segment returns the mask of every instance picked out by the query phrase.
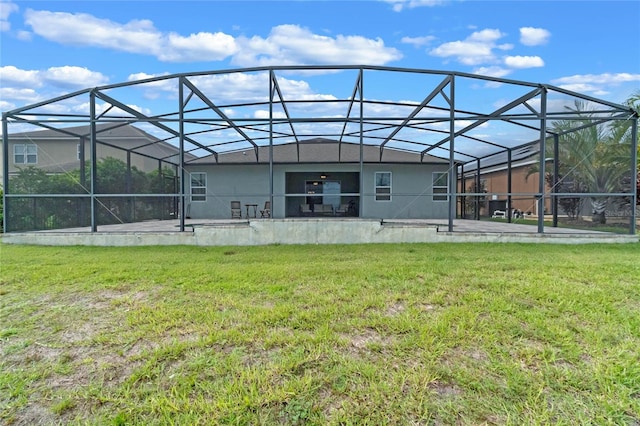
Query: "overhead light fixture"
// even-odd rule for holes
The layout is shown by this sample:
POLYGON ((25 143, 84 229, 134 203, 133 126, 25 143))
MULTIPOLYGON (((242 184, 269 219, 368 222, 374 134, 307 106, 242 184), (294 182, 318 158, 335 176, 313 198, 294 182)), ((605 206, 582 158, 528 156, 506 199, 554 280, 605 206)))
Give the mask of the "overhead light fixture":
POLYGON ((326 179, 327 177, 328 176, 324 173, 322 173, 321 175, 320 173, 320 178, 322 179, 326 179))

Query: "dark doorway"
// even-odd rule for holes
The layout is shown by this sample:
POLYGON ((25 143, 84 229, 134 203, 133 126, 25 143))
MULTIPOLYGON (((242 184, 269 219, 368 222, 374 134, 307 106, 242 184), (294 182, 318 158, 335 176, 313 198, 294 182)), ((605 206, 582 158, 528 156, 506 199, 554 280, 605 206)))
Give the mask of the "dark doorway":
POLYGON ((357 216, 358 212, 360 181, 359 183, 359 172, 288 172, 285 174, 286 188, 286 199, 285 203, 286 217, 357 216))

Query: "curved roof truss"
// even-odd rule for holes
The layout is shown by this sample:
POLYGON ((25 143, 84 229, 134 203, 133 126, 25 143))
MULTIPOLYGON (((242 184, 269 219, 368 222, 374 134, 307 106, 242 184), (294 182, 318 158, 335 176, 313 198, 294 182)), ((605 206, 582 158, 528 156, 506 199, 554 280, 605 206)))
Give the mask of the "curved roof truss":
MULTIPOLYGON (((134 124, 158 139, 149 143, 166 143, 182 148, 188 155, 184 162, 213 163, 224 162, 224 154, 251 150, 253 161, 265 162, 272 151, 262 148, 294 143, 300 161, 300 144, 314 140, 337 142, 340 152, 342 144, 360 144, 379 148, 379 161, 383 161, 385 150, 407 151, 420 154, 421 161, 427 162, 439 157, 462 165, 528 146, 554 134, 550 121, 576 121, 577 127, 584 126, 584 115, 575 110, 576 103, 587 103, 591 125, 609 121, 636 118, 634 111, 628 107, 549 85, 456 72, 372 66, 272 66, 166 75, 91 88, 3 113, 3 134, 7 132, 7 124, 28 124, 65 133, 65 127, 91 123, 112 123, 113 127, 134 124)), ((128 149, 141 153, 148 144, 128 149)))

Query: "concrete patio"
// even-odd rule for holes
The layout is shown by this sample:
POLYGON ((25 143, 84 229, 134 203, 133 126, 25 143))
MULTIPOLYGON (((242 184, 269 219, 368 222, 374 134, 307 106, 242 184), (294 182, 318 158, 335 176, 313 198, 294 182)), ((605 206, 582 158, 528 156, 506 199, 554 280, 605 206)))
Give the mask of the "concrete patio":
POLYGON ((639 235, 635 235, 562 228, 545 227, 544 233, 538 233, 536 226, 514 223, 457 219, 453 221, 453 232, 448 232, 448 220, 409 220, 341 218, 294 218, 284 219, 185 220, 185 232, 179 232, 179 220, 150 221, 100 226, 98 232, 92 233, 89 227, 47 231, 11 233, 2 235, 2 242, 6 244, 122 246, 164 245, 232 246, 280 244, 337 244, 467 242, 537 243, 574 244, 605 243, 633 243, 639 241, 639 235))

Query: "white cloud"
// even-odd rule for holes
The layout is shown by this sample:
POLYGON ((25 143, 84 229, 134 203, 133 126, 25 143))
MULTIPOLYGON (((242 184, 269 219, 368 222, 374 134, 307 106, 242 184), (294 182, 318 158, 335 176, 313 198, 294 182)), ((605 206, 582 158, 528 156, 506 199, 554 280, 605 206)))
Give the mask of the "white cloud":
POLYGON ((483 67, 477 68, 472 72, 475 74, 497 78, 501 78, 511 74, 512 70, 496 66, 492 66, 488 67, 483 67))
POLYGON ((10 30, 11 26, 8 20, 9 16, 13 13, 18 11, 19 9, 17 5, 13 3, 0 1, 0 32, 6 32, 10 30))
POLYGON ((148 20, 133 20, 123 24, 85 14, 75 14, 59 12, 29 10, 25 14, 25 21, 37 35, 64 45, 89 46, 131 53, 155 56, 160 61, 175 62, 220 61, 232 56, 232 63, 244 66, 336 63, 381 65, 403 57, 398 49, 386 47, 381 39, 371 39, 360 36, 340 35, 330 37, 318 35, 296 25, 282 25, 274 27, 266 38, 258 36, 237 38, 220 32, 215 33, 201 32, 185 36, 175 33, 162 33, 148 20))
POLYGON ((596 74, 576 75, 558 78, 551 81, 551 83, 567 90, 584 93, 591 93, 598 96, 608 95, 608 88, 618 86, 625 83, 635 83, 640 82, 640 74, 622 73, 604 73, 602 74, 596 74))
POLYGON ((497 46, 496 41, 503 37, 503 33, 496 29, 486 29, 474 32, 464 40, 444 43, 437 47, 429 51, 431 55, 444 58, 454 57, 461 63, 467 65, 477 65, 495 62, 496 58, 493 52, 493 48, 508 49, 512 46, 510 44, 497 46))
POLYGON ((228 74, 200 76, 193 77, 189 79, 206 95, 214 102, 218 103, 230 101, 247 102, 259 102, 268 99, 268 93, 263 89, 267 87, 268 75, 264 73, 254 74, 236 73, 228 74))
MULTIPOLYGON (((170 98, 176 99, 178 95, 178 87, 177 80, 173 79, 161 79, 145 83, 139 83, 135 85, 136 88, 142 90, 145 98, 153 100, 154 99, 158 99, 163 93, 168 94, 170 98)), ((127 81, 136 81, 165 76, 170 75, 167 73, 153 74, 149 74, 142 72, 138 73, 128 75, 127 81)))
POLYGON ((74 14, 62 12, 38 11, 28 9, 25 13, 25 23, 32 28, 34 33, 49 40, 68 45, 102 47, 134 53, 157 53, 161 45, 162 35, 153 26, 152 22, 147 20, 133 20, 123 25, 109 20, 97 18, 91 15, 82 13, 74 14))
MULTIPOLYGON (((95 108, 97 115, 105 114, 105 117, 115 116, 116 117, 120 117, 124 116, 133 117, 133 115, 122 109, 118 107, 114 107, 108 103, 96 103, 95 108)), ((82 114, 90 114, 90 102, 78 104, 70 108, 71 111, 82 114)), ((128 107, 138 112, 148 116, 151 115, 151 111, 148 109, 140 107, 134 104, 129 104, 128 107)))
MULTIPOLYGON (((268 102, 268 91, 264 91, 268 84, 268 73, 262 72, 260 73, 230 73, 196 76, 189 77, 189 80, 197 86, 199 90, 213 102, 217 104, 231 102, 268 102)), ((303 80, 296 80, 279 76, 278 84, 285 100, 292 98, 303 100, 336 100, 335 96, 326 94, 315 93, 307 82, 303 80)), ((178 81, 174 78, 154 81, 142 84, 137 84, 133 87, 143 90, 145 98, 156 99, 166 94, 171 98, 176 98, 178 91, 178 81)), ((149 74, 141 72, 129 75, 127 81, 135 81, 164 76, 168 74, 149 74)), ((193 97, 191 102, 197 102, 193 97)), ((309 104, 304 106, 309 109, 309 104)))
POLYGON ((109 78, 98 72, 91 71, 86 68, 73 66, 53 67, 43 70, 25 70, 12 66, 0 67, 0 80, 2 84, 0 91, 0 99, 6 102, 17 101, 22 105, 39 102, 43 99, 59 95, 67 92, 71 89, 79 89, 106 84, 109 78))
MULTIPOLYGON (((158 90, 166 92, 177 93, 177 85, 175 80, 170 79, 160 79, 153 81, 145 83, 141 83, 137 84, 137 87, 142 87, 146 89, 158 90)), ((149 74, 142 72, 138 73, 130 74, 126 80, 130 82, 150 79, 167 76, 170 74, 166 72, 157 74, 149 74)))
POLYGON ((544 66, 544 62, 540 57, 536 56, 506 56, 504 59, 504 64, 512 68, 516 68, 520 69, 527 68, 542 67, 544 66))
POLYGON ((525 27, 521 27, 520 30, 520 42, 525 45, 530 46, 535 46, 539 45, 546 44, 551 36, 551 33, 547 30, 541 28, 525 27))
POLYGON ((128 75, 127 81, 136 81, 149 79, 162 76, 164 75, 168 75, 167 73, 159 74, 149 74, 142 72, 138 73, 136 73, 128 75))
POLYGON ((445 43, 433 49, 429 52, 431 55, 445 58, 452 57, 456 57, 458 61, 466 65, 476 65, 492 61, 494 58, 491 47, 489 46, 478 43, 472 43, 464 41, 454 41, 445 43))
POLYGON ((31 70, 23 70, 13 66, 4 66, 0 68, 0 82, 1 80, 6 87, 8 83, 12 86, 25 87, 42 87, 42 79, 39 71, 31 70))
MULTIPOLYGON (((13 109, 17 106, 15 104, 0 100, 0 111, 8 111, 13 109)), ((0 89, 0 93, 2 90, 3 89, 0 89)))
MULTIPOLYGON (((268 93, 265 89, 268 85, 268 74, 264 73, 253 74, 241 73, 191 77, 191 81, 206 95, 214 102, 268 102, 268 93)), ((315 93, 307 81, 290 79, 280 76, 278 80, 278 84, 285 100, 292 98, 311 101, 318 100, 336 100, 333 95, 315 93)))
MULTIPOLYGON (((470 125, 475 123, 475 121, 467 120, 456 120, 454 124, 455 129, 458 130, 462 129, 470 125)), ((445 131, 449 129, 449 122, 444 122, 434 123, 430 126, 437 129, 445 130, 445 131)), ((475 127, 478 128, 483 128, 485 129, 491 126, 491 122, 487 121, 475 127)))
MULTIPOLYGON (((261 119, 268 119, 269 117, 269 111, 267 110, 256 110, 254 114, 254 118, 261 119)), ((286 118, 286 114, 283 112, 273 112, 273 117, 277 119, 282 119, 286 118)))
POLYGON ((60 12, 36 11, 29 9, 25 14, 25 22, 32 28, 34 33, 49 40, 65 45, 88 46, 97 47, 138 54, 155 55, 159 60, 169 62, 184 62, 218 60, 223 59, 237 51, 233 37, 222 33, 200 33, 184 36, 174 33, 164 34, 155 28, 150 20, 133 20, 123 24, 81 13, 76 14, 60 12))
POLYGON ((609 92, 601 88, 600 86, 591 84, 583 83, 576 83, 574 84, 566 84, 559 86, 564 89, 575 92, 584 93, 589 93, 600 96, 606 96, 609 92))
POLYGON ((401 40, 402 43, 414 45, 412 46, 417 47, 425 46, 431 44, 431 42, 435 40, 437 38, 434 36, 425 36, 421 37, 403 37, 401 40))
POLYGON ((241 66, 255 66, 304 64, 308 65, 319 64, 361 64, 380 65, 402 58, 401 52, 394 48, 386 47, 381 39, 370 39, 360 36, 350 36, 338 35, 334 38, 315 34, 305 28, 295 25, 281 25, 273 28, 267 38, 256 36, 249 38, 241 37, 236 40, 240 48, 238 52, 232 59, 232 63, 241 66))
POLYGON ((602 74, 596 74, 576 75, 559 78, 551 81, 555 84, 573 84, 582 83, 605 84, 618 84, 630 82, 640 82, 640 74, 620 73, 615 74, 609 73, 602 74))
POLYGON ((52 67, 40 73, 47 82, 59 87, 78 87, 83 88, 107 84, 108 78, 99 72, 91 71, 86 68, 74 66, 63 66, 61 67, 52 67))
POLYGON ((6 102, 7 98, 16 101, 21 101, 21 104, 38 102, 41 98, 35 90, 30 88, 21 88, 9 87, 3 86, 5 87, 0 87, 0 99, 6 102))
POLYGON ((497 29, 484 29, 484 30, 473 32, 467 39, 467 40, 475 42, 485 43, 489 44, 494 42, 503 37, 505 35, 497 29))
POLYGON ((162 61, 173 62, 194 62, 204 60, 222 60, 236 52, 237 48, 234 38, 232 36, 222 33, 207 33, 201 32, 196 34, 192 34, 186 37, 173 33, 169 34, 167 38, 167 49, 163 49, 158 55, 158 59, 162 61))
POLYGON ((0 1, 0 20, 5 21, 7 20, 11 13, 15 12, 19 9, 17 5, 11 2, 8 2, 0 1))
POLYGON ((442 5, 448 2, 445 0, 383 0, 386 2, 392 4, 393 11, 399 12, 406 8, 410 9, 420 7, 430 7, 442 5))
POLYGON ((24 31, 22 30, 17 32, 17 37, 19 40, 26 41, 31 41, 32 39, 32 33, 28 31, 24 31))

